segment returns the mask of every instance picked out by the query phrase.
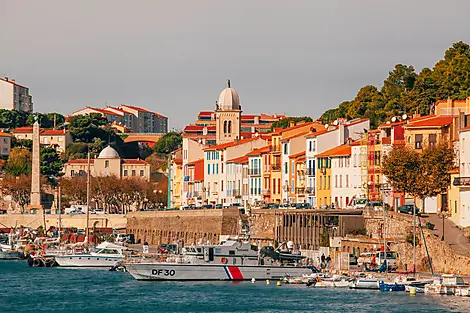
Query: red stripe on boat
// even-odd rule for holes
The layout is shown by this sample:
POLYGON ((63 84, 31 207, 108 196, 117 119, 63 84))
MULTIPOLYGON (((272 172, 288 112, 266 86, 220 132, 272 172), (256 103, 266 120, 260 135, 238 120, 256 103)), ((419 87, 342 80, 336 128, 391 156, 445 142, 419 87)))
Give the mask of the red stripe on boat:
POLYGON ((232 266, 228 266, 228 269, 231 275, 233 280, 243 280, 243 276, 239 268, 240 267, 232 266))

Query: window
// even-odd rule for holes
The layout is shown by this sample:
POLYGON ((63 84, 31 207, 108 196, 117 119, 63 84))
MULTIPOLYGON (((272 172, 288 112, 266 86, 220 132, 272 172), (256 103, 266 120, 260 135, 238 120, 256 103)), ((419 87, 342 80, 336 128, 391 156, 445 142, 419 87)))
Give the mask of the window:
POLYGON ((144 175, 144 170, 140 170, 140 176, 143 177, 144 175))
POLYGON ((339 188, 342 188, 342 175, 340 175, 339 178, 339 188))
POLYGON ((225 190, 224 189, 224 182, 222 179, 221 184, 221 191, 225 190))
POLYGON ((206 152, 206 159, 209 160, 210 160, 210 152, 206 152))
POLYGON ((435 145, 437 141, 437 135, 435 134, 429 134, 428 140, 430 145, 435 145))
POLYGON ((291 181, 291 193, 295 193, 295 182, 293 178, 291 181))
POLYGON ((289 144, 285 143, 283 148, 284 152, 284 154, 288 154, 288 145, 289 144))
POLYGON ((454 213, 457 213, 457 201, 454 201, 454 213))
POLYGON ((105 163, 105 168, 109 168, 109 160, 106 160, 105 163))
POLYGON ((295 172, 295 161, 292 161, 291 171, 292 170, 291 172, 292 176, 295 172))
POLYGON ((335 176, 335 188, 339 187, 338 186, 337 182, 337 178, 338 178, 336 174, 335 176))
POLYGON ((416 134, 415 137, 415 149, 422 149, 422 145, 423 135, 421 134, 416 134))
POLYGON ((128 176, 128 170, 124 170, 124 171, 123 175, 126 176, 128 176))
POLYGON ((75 173, 74 170, 71 170, 70 175, 73 176, 74 176, 75 173))
POLYGON ((62 142, 62 138, 63 140, 62 136, 59 136, 58 138, 58 142, 62 142))
POLYGON ((209 176, 211 172, 210 169, 210 164, 207 164, 207 173, 209 176))
POLYGON ((320 176, 319 179, 319 189, 322 189, 322 184, 323 176, 320 176))
POLYGON ((328 189, 332 188, 331 187, 330 182, 330 176, 326 176, 328 177, 328 189))
POLYGON ((217 175, 219 171, 218 166, 219 165, 217 162, 216 167, 215 175, 216 173, 217 175))
POLYGON ((347 174, 345 178, 346 182, 345 180, 346 184, 346 188, 350 187, 349 186, 349 181, 348 176, 347 174))
POLYGON ((136 171, 134 170, 132 170, 132 176, 136 176, 136 171))
POLYGON ((287 174, 288 172, 288 163, 286 162, 284 162, 284 173, 287 174))

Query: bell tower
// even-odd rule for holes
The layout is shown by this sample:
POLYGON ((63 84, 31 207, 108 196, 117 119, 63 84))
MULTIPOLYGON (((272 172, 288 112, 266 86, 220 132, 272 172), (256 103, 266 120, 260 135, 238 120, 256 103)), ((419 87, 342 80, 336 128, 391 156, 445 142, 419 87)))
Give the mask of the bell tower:
POLYGON ((221 144, 240 139, 241 125, 241 115, 242 111, 238 94, 231 86, 229 79, 227 83, 228 86, 222 91, 216 104, 216 143, 221 144))

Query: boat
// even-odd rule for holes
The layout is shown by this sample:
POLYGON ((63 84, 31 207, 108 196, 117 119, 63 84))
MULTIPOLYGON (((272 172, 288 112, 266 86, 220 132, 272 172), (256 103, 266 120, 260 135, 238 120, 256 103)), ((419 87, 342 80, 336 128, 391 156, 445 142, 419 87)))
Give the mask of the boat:
POLYGON ((128 272, 137 280, 152 280, 156 281, 167 280, 185 280, 200 281, 219 280, 224 281, 247 280, 279 280, 286 276, 299 277, 312 273, 320 273, 315 266, 302 266, 299 261, 305 258, 298 254, 289 253, 288 251, 278 252, 271 246, 264 247, 259 251, 258 246, 239 240, 227 240, 216 245, 205 245, 184 247, 182 253, 166 260, 132 259, 126 259, 123 264, 128 272))
POLYGON ((315 280, 311 285, 316 288, 348 288, 350 285, 351 280, 349 277, 338 275, 334 275, 331 277, 322 277, 324 278, 318 277, 315 283, 315 280))
POLYGON ((78 253, 70 255, 66 254, 62 255, 55 255, 55 261, 62 267, 107 267, 111 268, 124 259, 124 251, 125 247, 108 242, 104 242, 96 246, 95 250, 88 253, 78 253))
POLYGON ((405 291, 405 286, 406 285, 395 282, 393 283, 387 283, 383 281, 380 281, 379 283, 379 287, 382 292, 392 292, 401 291, 405 291))
POLYGON ((461 289, 461 288, 470 286, 464 282, 462 277, 451 274, 443 274, 442 277, 435 277, 432 284, 426 284, 424 288, 424 293, 428 294, 443 295, 454 295, 457 289, 461 289))
POLYGON ((470 297, 470 286, 458 286, 460 287, 456 287, 455 292, 455 296, 457 296, 470 297))
POLYGON ((21 252, 13 250, 5 250, 1 249, 0 252, 0 260, 19 260, 24 258, 24 254, 21 252))
POLYGON ((350 282, 349 287, 351 289, 363 289, 374 290, 378 290, 380 289, 379 284, 379 279, 371 277, 356 277, 350 282))

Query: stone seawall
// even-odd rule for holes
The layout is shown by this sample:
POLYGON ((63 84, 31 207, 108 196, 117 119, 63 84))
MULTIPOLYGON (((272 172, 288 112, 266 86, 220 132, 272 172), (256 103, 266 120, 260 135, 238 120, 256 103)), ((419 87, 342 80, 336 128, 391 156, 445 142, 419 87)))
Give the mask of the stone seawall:
POLYGON ((150 244, 154 245, 156 244, 173 243, 178 240, 183 240, 185 244, 191 244, 200 242, 218 244, 220 235, 236 235, 240 233, 240 216, 238 208, 226 208, 224 209, 198 210, 157 211, 143 212, 134 212, 128 214, 127 232, 134 234, 136 240, 146 241, 150 244))
MULTIPOLYGON (((434 236, 434 235, 429 229, 423 229, 424 235, 435 273, 459 273, 465 275, 470 275, 470 256, 459 253, 447 244, 434 236)), ((412 216, 393 212, 388 212, 385 224, 385 230, 386 236, 391 241, 395 241, 395 243, 390 243, 391 249, 397 251, 400 256, 400 264, 410 270, 413 263, 413 246, 411 242, 413 230, 413 223, 412 216)), ((382 237, 384 218, 382 212, 368 212, 365 216, 365 221, 367 232, 373 235, 373 237, 382 237)), ((429 271, 429 267, 422 234, 417 222, 416 234, 417 240, 416 257, 417 271, 429 271)), ((425 224, 425 220, 423 218, 420 223, 425 224)))
MULTIPOLYGON (((44 226, 44 218, 43 214, 26 214, 10 213, 8 214, 0 215, 0 227, 4 228, 25 226, 23 227, 30 227, 34 229, 38 228, 40 226, 44 226)), ((90 214, 89 223, 89 227, 104 228, 126 228, 127 222, 126 214, 90 214)), ((86 214, 74 215, 63 214, 61 217, 61 225, 65 228, 69 228, 86 229, 86 214)), ((54 226, 59 227, 59 215, 55 214, 46 214, 45 219, 46 227, 54 226)))

